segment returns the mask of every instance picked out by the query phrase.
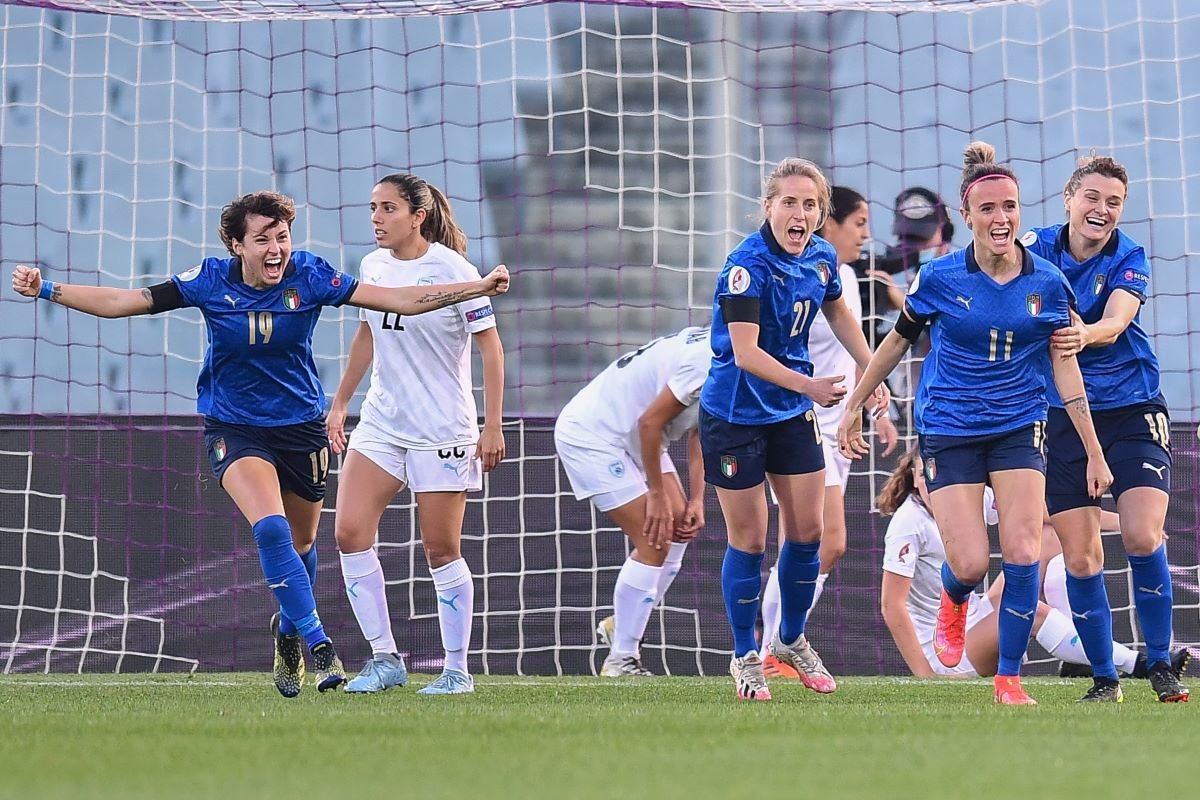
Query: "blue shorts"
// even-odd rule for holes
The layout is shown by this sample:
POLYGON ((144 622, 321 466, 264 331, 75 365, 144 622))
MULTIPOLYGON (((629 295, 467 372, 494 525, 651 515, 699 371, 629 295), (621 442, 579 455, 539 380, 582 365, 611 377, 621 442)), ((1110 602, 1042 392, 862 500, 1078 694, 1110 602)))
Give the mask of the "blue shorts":
POLYGON ((206 447, 213 472, 220 482, 226 469, 238 459, 249 456, 259 457, 275 466, 282 489, 293 493, 310 503, 324 500, 329 462, 329 443, 323 419, 279 427, 260 427, 226 423, 206 416, 204 434, 206 447))
POLYGON ((825 463, 818 423, 811 409, 793 418, 765 425, 744 425, 731 423, 711 415, 701 407, 699 429, 707 483, 726 489, 744 489, 762 485, 767 473, 782 475, 805 474, 824 469, 825 463))
MULTIPOLYGON (((1110 490, 1116 499, 1126 490, 1139 487, 1153 487, 1169 493, 1171 482, 1170 421, 1165 402, 1161 396, 1155 400, 1117 409, 1092 411, 1092 419, 1107 462, 1115 478, 1110 490)), ((1086 481, 1087 459, 1083 444, 1064 409, 1050 408, 1047 430, 1047 476, 1046 499, 1051 515, 1076 508, 1100 505, 1100 500, 1088 496, 1086 481)))
POLYGON ((1044 440, 1045 422, 1036 422, 1012 431, 977 437, 920 434, 919 449, 922 457, 927 486, 930 492, 948 486, 962 484, 985 484, 992 472, 1019 469, 1032 469, 1045 473, 1044 440))

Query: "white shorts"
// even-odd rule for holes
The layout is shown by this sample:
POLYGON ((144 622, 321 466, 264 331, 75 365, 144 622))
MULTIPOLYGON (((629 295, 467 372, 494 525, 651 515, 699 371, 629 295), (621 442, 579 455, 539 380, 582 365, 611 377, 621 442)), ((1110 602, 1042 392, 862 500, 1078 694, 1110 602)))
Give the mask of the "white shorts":
MULTIPOLYGON (((609 511, 630 502, 647 493, 647 484, 644 471, 639 461, 623 448, 603 442, 594 442, 586 445, 562 440, 556 432, 555 443, 559 459, 567 475, 576 499, 581 500, 589 499, 599 511, 609 511)), ((676 473, 675 465, 664 450, 660 463, 663 474, 676 473)))
POLYGON ((408 449, 396 444, 370 426, 360 424, 349 436, 348 448, 361 454, 404 484, 414 493, 439 492, 479 491, 482 487, 482 461, 474 456, 476 445, 460 445, 431 450, 408 449))
MULTIPOLYGON (((922 645, 927 661, 937 676, 978 677, 978 672, 971 663, 965 651, 959 664, 952 668, 944 666, 938 659, 934 649, 932 639, 922 645)), ((986 595, 972 594, 969 603, 967 627, 968 631, 976 624, 993 612, 993 606, 986 595)))

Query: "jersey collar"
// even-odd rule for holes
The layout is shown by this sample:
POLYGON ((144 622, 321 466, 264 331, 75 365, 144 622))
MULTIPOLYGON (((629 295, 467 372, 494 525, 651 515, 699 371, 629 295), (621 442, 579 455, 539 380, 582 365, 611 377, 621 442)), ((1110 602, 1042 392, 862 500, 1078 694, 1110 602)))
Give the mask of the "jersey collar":
POLYGON ((787 255, 786 251, 781 247, 775 238, 768 222, 764 222, 760 228, 760 233, 768 249, 773 255, 778 256, 787 255))
MULTIPOLYGON (((244 283, 242 267, 241 257, 233 256, 230 260, 228 278, 233 284, 244 283)), ((294 253, 289 255, 289 260, 282 277, 281 282, 292 276, 295 271, 294 253)))
MULTIPOLYGON (((1070 256, 1069 241, 1069 223, 1062 225, 1056 237, 1056 244, 1059 250, 1064 253, 1070 256)), ((1099 254, 1110 257, 1116 254, 1119 244, 1118 228, 1114 228, 1110 235, 1109 239, 1101 250, 1099 254)))
MULTIPOLYGON (((1024 245, 1017 241, 1016 244, 1019 247, 1022 254, 1022 262, 1021 275, 1028 275, 1033 274, 1034 270, 1033 256, 1024 245)), ((974 254, 974 246, 973 242, 965 248, 965 260, 968 273, 973 273, 981 271, 974 254)))

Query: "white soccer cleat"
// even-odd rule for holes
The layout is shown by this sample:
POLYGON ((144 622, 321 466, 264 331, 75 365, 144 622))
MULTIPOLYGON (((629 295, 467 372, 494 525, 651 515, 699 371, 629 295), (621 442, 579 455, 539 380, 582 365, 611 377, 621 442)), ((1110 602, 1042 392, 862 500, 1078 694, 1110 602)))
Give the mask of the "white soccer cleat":
POLYGON ((819 693, 833 693, 837 687, 836 682, 815 650, 811 647, 803 633, 792 645, 785 645, 777 633, 770 645, 771 654, 780 661, 792 667, 797 671, 800 681, 808 688, 819 693))
POLYGON ((474 684, 472 676, 466 673, 451 669, 445 669, 438 678, 428 685, 416 692, 421 695, 445 695, 470 694, 474 692, 474 684))
POLYGON ((743 657, 731 659, 730 672, 734 679, 737 697, 744 700, 751 700, 768 701, 772 699, 763 670, 763 663, 757 652, 751 651, 743 657))
POLYGON ((599 673, 603 677, 615 678, 628 677, 655 677, 654 673, 643 666, 637 656, 629 655, 618 655, 610 654, 603 664, 599 673))
POLYGON ((611 648, 615 635, 615 617, 611 615, 602 620, 597 626, 596 632, 599 639, 606 647, 611 648))

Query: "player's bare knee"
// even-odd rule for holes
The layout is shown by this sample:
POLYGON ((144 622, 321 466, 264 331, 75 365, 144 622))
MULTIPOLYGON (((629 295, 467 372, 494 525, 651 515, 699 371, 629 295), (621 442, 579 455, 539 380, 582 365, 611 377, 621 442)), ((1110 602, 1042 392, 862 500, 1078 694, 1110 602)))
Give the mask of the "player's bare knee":
POLYGON ((1163 543, 1163 529, 1156 524, 1141 524, 1136 522, 1132 524, 1124 524, 1121 533, 1124 546, 1127 554, 1135 556, 1145 556, 1155 552, 1163 543))

